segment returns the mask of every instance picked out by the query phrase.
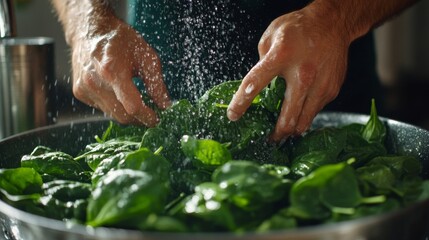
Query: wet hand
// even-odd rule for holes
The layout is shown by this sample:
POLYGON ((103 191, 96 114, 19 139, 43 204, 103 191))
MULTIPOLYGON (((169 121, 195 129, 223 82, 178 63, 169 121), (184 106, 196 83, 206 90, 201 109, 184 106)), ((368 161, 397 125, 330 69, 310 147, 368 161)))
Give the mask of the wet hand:
POLYGON ((114 16, 98 25, 88 26, 87 32, 76 38, 72 47, 73 93, 79 100, 91 106, 99 109, 122 124, 142 124, 148 126, 154 126, 158 120, 156 113, 142 101, 141 94, 133 82, 132 77, 139 77, 143 80, 146 91, 158 107, 163 109, 171 105, 167 89, 163 81, 160 60, 156 53, 138 33, 129 26, 114 16))
POLYGON ((268 85, 275 76, 282 76, 286 81, 286 89, 285 96, 275 128, 271 136, 272 140, 278 142, 292 135, 301 134, 311 126, 312 121, 319 111, 337 96, 344 80, 347 64, 347 55, 350 42, 345 34, 340 32, 334 27, 335 23, 330 24, 326 19, 317 18, 308 7, 301 10, 281 16, 273 21, 262 36, 258 46, 260 61, 249 71, 228 107, 227 115, 230 120, 236 121, 243 115, 255 97, 264 87, 268 85))

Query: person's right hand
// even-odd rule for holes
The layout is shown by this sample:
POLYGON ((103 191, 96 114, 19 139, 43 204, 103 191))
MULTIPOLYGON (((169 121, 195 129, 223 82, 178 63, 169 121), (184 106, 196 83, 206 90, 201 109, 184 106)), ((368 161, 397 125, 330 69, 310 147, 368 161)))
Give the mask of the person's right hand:
POLYGON ((83 26, 73 39, 72 45, 73 92, 76 98, 85 103, 101 110, 107 115, 112 117, 122 124, 141 124, 152 127, 158 122, 157 114, 142 101, 141 94, 133 82, 132 77, 140 77, 143 81, 148 94, 159 108, 164 109, 172 104, 170 100, 163 78, 160 60, 155 51, 134 29, 113 15, 89 22, 87 26, 83 26))
POLYGON ((229 105, 228 110, 228 118, 233 121, 238 120, 246 111, 255 97, 268 85, 275 76, 280 76, 284 78, 287 86, 284 96, 285 96, 275 128, 270 139, 275 142, 280 142, 292 135, 299 135, 306 131, 319 111, 337 96, 343 83, 346 71, 348 50, 351 41, 343 27, 342 23, 331 17, 324 17, 329 15, 323 15, 322 19, 317 13, 320 9, 310 5, 303 9, 280 16, 272 22, 262 36, 258 47, 260 58, 259 62, 254 66, 244 78, 240 86, 229 105))

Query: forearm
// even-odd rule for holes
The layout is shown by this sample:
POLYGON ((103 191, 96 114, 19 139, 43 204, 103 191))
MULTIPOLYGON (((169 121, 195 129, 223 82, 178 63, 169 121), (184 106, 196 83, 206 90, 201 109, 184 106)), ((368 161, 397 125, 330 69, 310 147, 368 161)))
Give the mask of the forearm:
POLYGON ((329 26, 334 28, 337 27, 343 30, 350 41, 350 42, 362 36, 375 27, 405 9, 409 6, 418 1, 419 0, 364 0, 314 0, 307 8, 322 21, 328 18, 329 26))
POLYGON ((111 21, 111 17, 114 13, 107 0, 51 0, 52 3, 64 30, 67 43, 72 46, 76 39, 84 37, 89 37, 95 34, 103 33, 103 30, 107 28, 111 21))

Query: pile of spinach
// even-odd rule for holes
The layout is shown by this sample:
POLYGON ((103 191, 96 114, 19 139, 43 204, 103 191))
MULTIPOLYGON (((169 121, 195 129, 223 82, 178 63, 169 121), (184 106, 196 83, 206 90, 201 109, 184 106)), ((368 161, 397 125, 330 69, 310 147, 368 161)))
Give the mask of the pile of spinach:
POLYGON ((291 138, 282 145, 270 144, 267 139, 275 124, 286 86, 284 79, 276 78, 255 99, 246 114, 238 122, 231 122, 226 117, 226 108, 241 81, 231 81, 219 85, 210 90, 195 103, 182 99, 165 111, 159 111, 161 122, 154 128, 123 126, 111 122, 104 134, 85 147, 78 156, 72 156, 60 150, 40 146, 21 158, 21 167, 13 169, 0 169, 0 194, 3 200, 16 207, 35 214, 66 221, 71 221, 95 227, 103 226, 150 231, 177 232, 214 232, 219 231, 242 232, 256 231, 261 232, 348 220, 398 209, 428 197, 429 182, 420 177, 422 166, 417 158, 389 153, 385 146, 386 128, 383 122, 378 118, 374 101, 371 106, 371 113, 367 124, 355 123, 339 127, 325 127, 309 131, 302 136, 291 138))

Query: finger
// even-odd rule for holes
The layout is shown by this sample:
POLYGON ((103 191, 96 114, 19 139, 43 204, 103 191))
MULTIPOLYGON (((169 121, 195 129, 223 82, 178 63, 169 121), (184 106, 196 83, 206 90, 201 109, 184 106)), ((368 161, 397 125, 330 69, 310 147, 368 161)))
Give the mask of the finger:
POLYGON ((253 100, 261 91, 264 87, 268 85, 277 74, 276 69, 272 65, 272 61, 269 61, 265 58, 255 65, 244 78, 239 88, 229 104, 227 111, 227 116, 231 121, 235 121, 239 119, 245 112, 251 104, 253 100))
POLYGON ((335 99, 339 92, 340 88, 340 84, 335 84, 336 82, 327 81, 328 77, 323 77, 317 81, 317 85, 311 89, 305 102, 295 130, 295 135, 300 135, 304 132, 309 129, 315 116, 323 109, 323 107, 334 99, 335 99))
POLYGON ((296 135, 300 135, 309 129, 315 116, 321 111, 324 105, 325 104, 320 104, 321 100, 317 98, 309 96, 310 97, 307 97, 302 109, 298 122, 295 128, 295 131, 291 134, 296 135))
POLYGON ((291 135, 295 132, 295 127, 299 118, 300 113, 305 100, 306 96, 301 93, 297 88, 295 91, 293 87, 288 87, 285 94, 285 98, 282 104, 281 111, 279 116, 274 130, 270 137, 271 140, 275 142, 279 142, 284 139, 285 139, 291 135))
MULTIPOLYGON (((120 102, 116 98, 115 93, 97 85, 93 79, 87 78, 85 81, 86 85, 82 83, 82 79, 78 79, 73 87, 74 95, 81 101, 92 107, 99 109, 105 113, 108 116, 115 118, 119 122, 123 124, 136 124, 137 122, 134 118, 127 113, 120 102)), ((88 78, 91 75, 86 74, 88 78)))
POLYGON ((131 75, 129 75, 122 81, 118 82, 112 86, 117 99, 123 107, 126 113, 132 116, 137 120, 147 126, 152 127, 156 125, 159 120, 156 114, 152 109, 145 105, 141 98, 141 94, 140 93, 134 84, 131 80, 131 75))
POLYGON ((127 124, 140 125, 143 123, 134 117, 136 116, 134 116, 129 114, 123 106, 123 104, 116 99, 115 93, 111 92, 109 92, 107 97, 105 94, 100 94, 100 100, 99 98, 96 104, 100 110, 101 110, 108 116, 113 118, 117 121, 122 124, 127 124))
POLYGON ((140 65, 137 67, 138 71, 137 74, 144 82, 146 90, 148 94, 154 102, 160 109, 164 109, 171 106, 171 102, 168 91, 163 79, 162 72, 162 68, 161 63, 159 58, 153 50, 151 48, 144 54, 139 56, 139 59, 135 62, 140 65))
POLYGON ((288 84, 286 89, 285 98, 282 105, 281 112, 278 119, 274 130, 271 136, 271 139, 276 142, 278 142, 288 137, 294 133, 302 112, 304 104, 308 96, 309 91, 313 86, 315 79, 315 71, 311 66, 301 65, 301 66, 289 69, 287 73, 284 74, 286 77, 288 84))
MULTIPOLYGON (((141 95, 132 80, 132 76, 131 69, 124 68, 123 65, 114 58, 108 57, 111 56, 109 50, 103 57, 101 63, 94 59, 93 62, 95 68, 104 80, 104 84, 105 88, 109 88, 113 90, 105 92, 105 97, 99 101, 110 104, 104 104, 104 111, 120 118, 116 120, 125 120, 123 116, 127 118, 132 117, 142 124, 151 127, 155 126, 158 121, 158 119, 155 112, 144 104, 141 98, 141 95), (110 100, 106 100, 107 96, 110 100), (124 108, 125 114, 122 111, 124 108)), ((133 120, 126 120, 129 122, 136 122, 133 120)))

